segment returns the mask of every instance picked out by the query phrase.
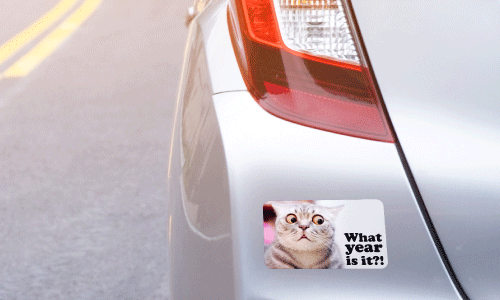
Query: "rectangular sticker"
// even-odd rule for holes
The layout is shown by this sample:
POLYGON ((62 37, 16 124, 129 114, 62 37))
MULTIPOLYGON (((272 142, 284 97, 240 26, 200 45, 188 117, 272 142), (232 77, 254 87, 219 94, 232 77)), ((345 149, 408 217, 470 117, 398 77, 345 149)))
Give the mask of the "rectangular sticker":
POLYGON ((267 267, 274 269, 381 269, 386 267, 388 262, 384 212, 383 203, 379 200, 370 199, 366 200, 315 200, 293 201, 272 201, 265 203, 263 208, 264 222, 264 260, 267 267))

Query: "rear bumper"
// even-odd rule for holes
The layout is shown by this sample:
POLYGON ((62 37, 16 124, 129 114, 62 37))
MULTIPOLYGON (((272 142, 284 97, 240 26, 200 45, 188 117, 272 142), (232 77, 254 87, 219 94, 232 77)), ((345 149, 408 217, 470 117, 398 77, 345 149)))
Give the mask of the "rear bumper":
POLYGON ((245 92, 234 92, 217 95, 212 98, 220 128, 228 176, 231 217, 233 260, 238 299, 277 299, 308 298, 312 295, 318 299, 338 297, 345 299, 450 299, 458 297, 437 252, 420 213, 396 149, 393 144, 370 141, 316 130, 284 121, 267 113, 245 92), (379 199, 384 203, 389 264, 383 270, 270 270, 263 264, 263 253, 262 206, 266 201, 299 200, 305 199, 379 199))

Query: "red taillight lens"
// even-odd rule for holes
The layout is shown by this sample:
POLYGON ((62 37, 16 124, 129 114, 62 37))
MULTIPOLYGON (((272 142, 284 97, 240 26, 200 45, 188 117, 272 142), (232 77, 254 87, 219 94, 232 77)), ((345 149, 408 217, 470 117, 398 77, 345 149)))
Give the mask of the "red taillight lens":
POLYGON ((263 0, 246 0, 247 5, 242 6, 244 12, 246 24, 248 29, 248 32, 253 39, 262 43, 273 45, 277 45, 280 43, 281 39, 279 35, 278 25, 275 18, 275 14, 272 6, 269 5, 269 1, 263 0))
POLYGON ((371 76, 356 40, 357 36, 348 24, 348 14, 343 12, 342 2, 334 0, 232 0, 229 12, 229 24, 234 47, 247 87, 259 104, 270 113, 284 119, 303 125, 342 134, 385 142, 394 142, 371 76))

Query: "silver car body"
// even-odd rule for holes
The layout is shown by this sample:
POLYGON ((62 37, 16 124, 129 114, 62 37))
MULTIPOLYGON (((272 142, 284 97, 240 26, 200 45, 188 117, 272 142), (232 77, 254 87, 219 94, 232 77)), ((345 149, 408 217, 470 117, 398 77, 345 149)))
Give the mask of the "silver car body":
POLYGON ((247 91, 232 48, 227 21, 227 1, 212 0, 191 23, 174 119, 168 175, 170 192, 169 223, 170 278, 172 299, 395 299, 500 299, 500 117, 500 1, 385 1, 351 0, 352 4, 382 96, 398 139, 396 144, 367 140, 323 131, 295 124, 276 117, 263 110, 247 91), (273 270, 266 267, 263 260, 262 206, 265 202, 304 199, 379 199, 384 203, 389 264, 383 270, 273 270))

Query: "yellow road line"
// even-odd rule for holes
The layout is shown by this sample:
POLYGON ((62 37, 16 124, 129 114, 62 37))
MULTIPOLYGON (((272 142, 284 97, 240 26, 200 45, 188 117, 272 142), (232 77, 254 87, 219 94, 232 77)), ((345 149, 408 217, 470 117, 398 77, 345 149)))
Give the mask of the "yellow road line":
POLYGON ((62 42, 66 40, 98 7, 103 0, 86 0, 78 9, 60 24, 57 28, 41 41, 30 51, 18 60, 1 75, 0 78, 4 77, 21 77, 27 75, 47 57, 60 46, 62 42))
POLYGON ((20 49, 29 42, 43 32, 50 26, 55 22, 59 20, 62 16, 74 6, 77 0, 62 0, 53 8, 43 16, 32 24, 27 28, 16 36, 11 39, 1 46, 0 47, 0 65, 8 59, 20 49))

